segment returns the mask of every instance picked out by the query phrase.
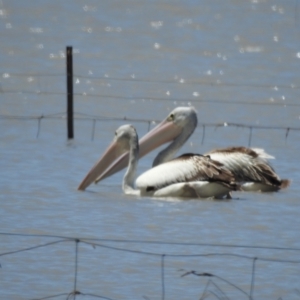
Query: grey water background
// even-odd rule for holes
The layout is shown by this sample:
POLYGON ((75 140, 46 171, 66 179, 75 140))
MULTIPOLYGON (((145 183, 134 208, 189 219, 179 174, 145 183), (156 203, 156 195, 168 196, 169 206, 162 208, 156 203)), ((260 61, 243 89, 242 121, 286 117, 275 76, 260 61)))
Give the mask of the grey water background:
MULTIPOLYGON (((101 242, 105 247, 78 243, 77 288, 82 293, 100 295, 106 299, 199 299, 211 279, 204 298, 248 299, 253 278, 253 260, 241 256, 267 258, 255 262, 253 299, 300 299, 300 263, 299 138, 299 131, 286 129, 300 127, 299 79, 300 75, 300 10, 298 1, 288 0, 216 1, 91 1, 34 1, 0 0, 1 63, 0 68, 0 129, 0 190, 0 233, 34 235, 38 236, 0 235, 0 254, 58 240, 45 235, 111 240, 101 242), (189 152, 203 153, 213 148, 236 145, 249 146, 249 128, 205 126, 204 138, 202 124, 233 123, 283 128, 279 129, 252 129, 251 146, 262 148, 276 157, 272 164, 281 177, 293 180, 290 188, 275 194, 235 193, 232 201, 191 200, 185 201, 175 199, 161 200, 124 196, 121 189, 123 171, 89 188, 84 192, 77 192, 77 186, 110 142, 117 127, 129 121, 120 120, 125 117, 137 128, 139 135, 143 135, 175 107, 193 105, 198 111, 199 127, 178 154, 189 152), (73 45, 75 104, 75 139, 67 142, 65 113, 66 107, 65 48, 73 45), (169 255, 208 254, 201 257, 165 256, 164 264, 164 284, 162 288, 161 257, 107 248, 111 247, 169 255), (238 286, 246 294, 219 278, 180 276, 191 270, 214 274, 238 286), (244 245, 269 248, 233 248, 215 247, 211 245, 244 245), (150 244, 141 241, 157 241, 162 243, 150 244), (108 118, 93 123, 96 117, 108 118), (47 116, 38 123, 37 116, 47 116)), ((74 286, 75 248, 73 241, 0 256, 0 299, 35 299, 71 292, 74 286)), ((140 160, 138 174, 150 167, 157 150, 140 160)), ((54 299, 67 299, 64 294, 54 299)), ((77 295, 78 300, 89 297, 77 295)))

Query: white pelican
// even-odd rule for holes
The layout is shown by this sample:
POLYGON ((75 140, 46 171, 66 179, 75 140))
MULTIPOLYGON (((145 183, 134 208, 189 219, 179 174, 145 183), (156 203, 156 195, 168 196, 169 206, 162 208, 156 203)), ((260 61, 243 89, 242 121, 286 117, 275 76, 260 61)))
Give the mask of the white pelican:
POLYGON ((129 156, 128 167, 123 179, 122 187, 125 194, 158 197, 211 198, 222 198, 225 196, 229 197, 230 191, 238 189, 238 185, 234 182, 234 177, 231 172, 223 168, 221 163, 213 161, 210 157, 196 154, 186 154, 159 165, 147 171, 137 178, 134 189, 135 172, 137 167, 139 155, 139 145, 138 136, 135 129, 132 125, 123 125, 116 130, 114 139, 101 158, 91 170, 78 188, 81 189, 86 185, 86 181, 94 180, 106 170, 106 169, 116 158, 124 153, 129 152, 129 156))
MULTIPOLYGON (((290 181, 286 179, 280 179, 270 164, 268 160, 275 158, 267 153, 262 149, 241 147, 230 147, 226 148, 213 150, 205 154, 209 156, 213 160, 221 163, 234 174, 236 181, 242 184, 242 189, 246 191, 252 191, 271 192, 280 190, 289 186, 290 181)), ((197 125, 197 115, 194 107, 176 107, 168 116, 168 117, 143 137, 140 141, 140 158, 165 142, 172 141, 169 146, 158 154, 153 162, 153 166, 155 166, 172 159, 177 151, 186 141, 193 132, 197 125), (159 139, 154 143, 154 137, 159 139)), ((125 167, 128 162, 128 153, 125 153, 103 172, 96 180, 97 182, 117 172, 125 167)), ((91 180, 87 185, 83 184, 78 189, 83 189, 91 183, 91 180)))

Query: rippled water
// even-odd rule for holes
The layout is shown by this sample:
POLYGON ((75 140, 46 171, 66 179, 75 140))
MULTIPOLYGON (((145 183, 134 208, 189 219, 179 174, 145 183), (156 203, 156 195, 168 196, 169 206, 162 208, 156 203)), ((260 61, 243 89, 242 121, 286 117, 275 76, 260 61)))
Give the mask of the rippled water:
MULTIPOLYGON (((2 233, 37 235, 43 236, 0 235, 0 294, 2 299, 32 299, 72 292, 74 286, 76 244, 73 240, 9 255, 4 253, 61 240, 47 235, 81 238, 107 239, 111 241, 93 241, 93 245, 79 242, 76 289, 82 293, 100 295, 109 299, 199 299, 206 287, 207 298, 248 299, 299 299, 300 226, 299 181, 298 162, 300 117, 299 90, 300 64, 299 31, 300 22, 298 1, 100 1, 31 1, 1 0, 0 5, 1 58, 0 155, 1 189, 0 224, 2 233), (235 145, 249 145, 264 148, 277 159, 272 163, 282 178, 290 178, 292 182, 290 189, 274 194, 237 193, 232 201, 192 201, 140 199, 123 195, 121 188, 122 172, 78 193, 77 186, 111 140, 116 128, 128 121, 120 120, 125 117, 137 127, 140 137, 178 105, 193 105, 198 111, 199 127, 180 152, 204 152, 216 147, 235 145), (75 97, 75 140, 66 141, 65 100, 65 48, 68 44, 73 46, 75 97), (208 126, 226 123, 249 124, 254 128, 221 127, 208 126), (219 277, 181 276, 191 270, 213 274, 219 277), (211 244, 265 247, 271 248, 216 247, 211 244), (126 252, 106 247, 113 247, 142 252, 126 252), (100 116, 108 119, 94 122, 100 116), (205 256, 175 256, 200 254, 205 256), (160 242, 144 243, 133 241, 160 242)), ((151 166, 155 152, 140 160, 138 172, 142 172, 151 166)), ((55 299, 66 299, 65 294, 55 299)))

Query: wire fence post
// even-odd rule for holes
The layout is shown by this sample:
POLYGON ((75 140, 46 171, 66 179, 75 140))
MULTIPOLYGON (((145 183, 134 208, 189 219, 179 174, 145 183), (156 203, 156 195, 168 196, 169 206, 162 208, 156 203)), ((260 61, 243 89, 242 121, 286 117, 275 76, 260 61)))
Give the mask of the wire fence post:
POLYGON ((39 137, 41 122, 42 117, 43 119, 43 114, 42 116, 38 118, 38 128, 36 136, 37 139, 39 137))
POLYGON ((250 131, 249 135, 248 146, 249 148, 251 146, 252 136, 252 132, 253 128, 251 127, 250 126, 250 131))
POLYGON ((72 47, 68 46, 66 48, 66 54, 67 82, 67 131, 68 139, 73 139, 74 137, 73 122, 73 62, 72 51, 72 47))
POLYGON ((161 273, 162 289, 162 300, 166 299, 165 298, 165 277, 164 273, 165 269, 164 270, 165 266, 165 254, 162 254, 161 257, 161 273))
POLYGON ((95 130, 96 123, 96 119, 93 119, 93 124, 92 133, 91 140, 93 141, 94 140, 95 130))
POLYGON ((252 269, 252 273, 251 284, 250 293, 249 300, 253 300, 254 285, 255 271, 255 264, 257 260, 257 257, 254 257, 253 260, 252 269))
POLYGON ((77 239, 75 241, 75 267, 74 284, 74 299, 76 299, 76 294, 80 293, 77 290, 77 284, 78 262, 78 245, 80 241, 81 240, 77 239))

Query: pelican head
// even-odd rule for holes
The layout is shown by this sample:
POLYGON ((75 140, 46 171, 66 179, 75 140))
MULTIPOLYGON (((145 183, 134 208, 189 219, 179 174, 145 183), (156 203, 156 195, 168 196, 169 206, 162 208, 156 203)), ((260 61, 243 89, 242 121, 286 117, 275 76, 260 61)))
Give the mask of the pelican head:
MULTIPOLYGON (((166 143, 172 142, 168 147, 160 152, 155 159, 153 165, 154 166, 173 158, 177 150, 183 145, 193 132, 197 124, 197 115, 196 110, 192 107, 177 107, 160 123, 140 139, 139 144, 139 159, 153 150, 166 143)), ((116 131, 116 136, 114 140, 97 162, 88 173, 79 186, 77 190, 85 190, 90 184, 94 182, 96 183, 104 179, 125 168, 128 164, 129 157, 128 146, 126 147, 125 139, 120 139, 121 133, 116 131)))

